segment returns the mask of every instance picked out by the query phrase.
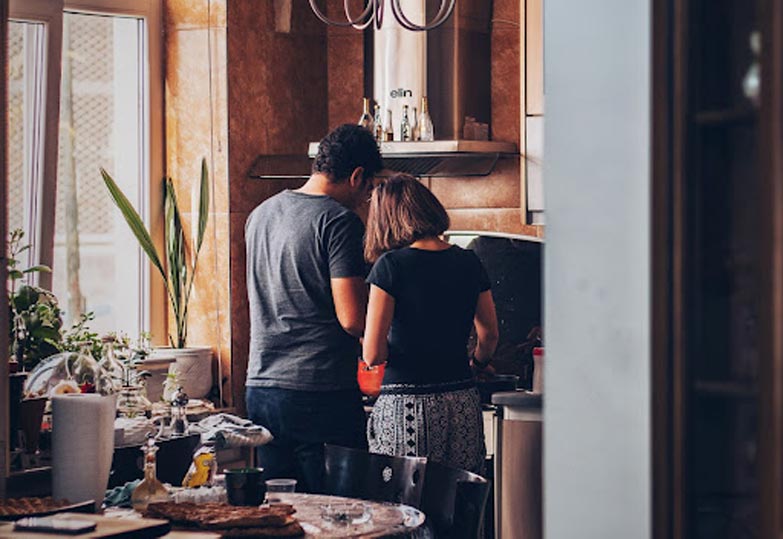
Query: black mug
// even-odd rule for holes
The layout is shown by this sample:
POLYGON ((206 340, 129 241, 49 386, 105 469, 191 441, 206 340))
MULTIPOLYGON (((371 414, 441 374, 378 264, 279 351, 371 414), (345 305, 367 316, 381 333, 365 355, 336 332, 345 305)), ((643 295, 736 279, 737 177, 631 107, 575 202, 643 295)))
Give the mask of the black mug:
POLYGON ((224 470, 226 490, 228 501, 231 505, 240 506, 257 506, 261 504, 264 498, 265 492, 265 485, 262 479, 263 468, 240 468, 224 470))

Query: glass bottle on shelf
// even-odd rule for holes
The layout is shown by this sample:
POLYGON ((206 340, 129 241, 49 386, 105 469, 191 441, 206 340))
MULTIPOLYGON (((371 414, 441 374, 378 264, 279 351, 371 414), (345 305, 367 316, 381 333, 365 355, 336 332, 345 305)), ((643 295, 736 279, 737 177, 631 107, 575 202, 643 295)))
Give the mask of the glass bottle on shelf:
POLYGON ((363 99, 363 112, 358 122, 358 125, 367 129, 373 133, 373 118, 370 113, 370 102, 369 98, 365 97, 363 99))
POLYGON ((380 106, 377 104, 375 104, 374 109, 374 137, 376 141, 380 144, 384 139, 384 130, 380 110, 380 106))
POLYGON ((170 496, 168 490, 156 477, 156 454, 159 448, 157 446, 153 435, 148 434, 146 440, 141 449, 144 454, 144 478, 137 486, 134 490, 131 496, 131 504, 134 510, 141 511, 145 509, 149 503, 169 501, 170 496))
POLYGON ((403 105, 402 119, 400 127, 400 141, 411 141, 412 134, 411 133, 411 126, 409 118, 408 109, 408 105, 403 105))
POLYGON ((392 111, 388 108, 387 111, 384 135, 384 141, 389 141, 389 142, 394 140, 394 136, 392 115, 392 111))
POLYGON ((420 140, 420 133, 418 119, 418 115, 417 108, 413 106, 413 113, 410 119, 411 129, 411 140, 416 141, 420 140))
POLYGON ((421 111, 418 122, 419 136, 419 140, 424 141, 434 141, 434 133, 433 126, 428 107, 428 98, 424 96, 421 101, 421 111))
POLYGON ((749 37, 749 43, 751 51, 753 54, 753 61, 751 65, 742 80, 742 86, 743 92, 747 99, 757 108, 760 104, 761 76, 760 60, 761 46, 761 35, 758 30, 754 30, 749 37))

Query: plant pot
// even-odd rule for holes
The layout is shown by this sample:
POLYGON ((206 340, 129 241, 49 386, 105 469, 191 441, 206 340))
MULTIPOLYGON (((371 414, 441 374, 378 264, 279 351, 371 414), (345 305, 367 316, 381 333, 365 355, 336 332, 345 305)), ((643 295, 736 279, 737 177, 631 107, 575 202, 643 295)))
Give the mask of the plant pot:
POLYGON ((20 411, 23 393, 24 384, 28 373, 15 373, 9 375, 9 419, 10 449, 13 450, 17 448, 18 440, 18 433, 20 426, 20 411))
POLYGON ((26 453, 33 454, 38 450, 42 421, 47 401, 47 397, 36 397, 38 398, 25 399, 21 401, 19 412, 19 426, 23 436, 23 448, 26 453))
POLYGON ((169 349, 161 349, 163 350, 153 352, 152 356, 145 359, 144 363, 140 367, 141 370, 149 371, 150 375, 145 381, 146 393, 147 399, 153 404, 161 400, 163 393, 163 385, 165 381, 171 365, 175 364, 176 358, 171 355, 164 355, 169 349))
POLYGON ((190 347, 182 349, 170 348, 158 348, 154 350, 151 359, 155 359, 159 357, 173 357, 175 362, 168 367, 176 371, 178 383, 184 390, 190 398, 204 398, 209 394, 213 386, 212 351, 210 347, 190 347))

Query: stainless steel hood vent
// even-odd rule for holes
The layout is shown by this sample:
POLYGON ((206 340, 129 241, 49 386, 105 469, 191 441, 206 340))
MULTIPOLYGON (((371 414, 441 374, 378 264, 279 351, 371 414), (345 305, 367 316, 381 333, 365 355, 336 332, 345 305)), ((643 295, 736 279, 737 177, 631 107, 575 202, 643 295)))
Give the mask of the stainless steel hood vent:
MULTIPOLYGON (((500 157, 504 155, 518 155, 516 145, 511 143, 488 141, 450 140, 427 142, 385 142, 380 146, 384 167, 387 171, 402 172, 419 177, 440 177, 485 176, 491 173, 500 157)), ((318 143, 313 142, 309 145, 307 158, 303 155, 260 155, 250 168, 249 177, 257 179, 278 180, 305 179, 309 177, 312 160, 317 153, 318 143)))
MULTIPOLYGON (((486 176, 490 174, 502 154, 517 154, 516 146, 512 143, 488 141, 453 140, 442 140, 427 142, 384 142, 380 146, 384 167, 390 171, 407 173, 420 177, 486 176)), ((319 143, 310 143, 308 151, 309 158, 315 157, 319 143)))

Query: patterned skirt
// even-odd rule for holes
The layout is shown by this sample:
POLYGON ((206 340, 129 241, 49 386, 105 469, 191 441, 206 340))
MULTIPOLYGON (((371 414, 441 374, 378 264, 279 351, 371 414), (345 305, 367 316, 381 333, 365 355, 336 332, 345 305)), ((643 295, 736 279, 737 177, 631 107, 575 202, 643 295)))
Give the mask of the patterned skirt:
POLYGON ((462 388, 438 391, 438 386, 429 387, 400 385, 383 386, 382 391, 373 408, 367 427, 369 450, 374 453, 402 456, 423 456, 446 465, 482 474, 486 455, 480 399, 478 391, 470 381, 458 384, 462 388))

